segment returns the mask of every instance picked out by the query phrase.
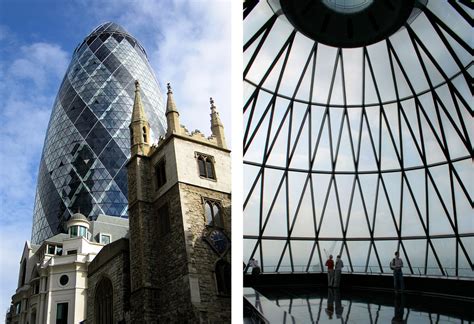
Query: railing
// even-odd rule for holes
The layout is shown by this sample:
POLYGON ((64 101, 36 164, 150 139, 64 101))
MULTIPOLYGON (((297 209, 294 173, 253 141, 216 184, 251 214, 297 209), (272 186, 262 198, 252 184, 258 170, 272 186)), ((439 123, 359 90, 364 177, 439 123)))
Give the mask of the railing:
MULTIPOLYGON (((410 269, 406 264, 403 269, 404 275, 423 276, 448 277, 451 278, 463 278, 474 279, 474 271, 470 268, 458 268, 458 275, 456 275, 456 268, 452 267, 443 267, 442 270, 438 267, 427 267, 425 272, 425 267, 411 267, 412 271, 410 269)), ((294 265, 293 267, 285 265, 280 265, 277 272, 277 265, 265 265, 261 271, 265 273, 321 273, 326 272, 326 267, 324 267, 324 271, 321 271, 321 265, 314 265, 307 269, 307 265, 294 265)), ((351 271, 350 265, 346 265, 342 270, 343 273, 364 274, 392 274, 393 270, 388 266, 382 266, 382 272, 379 266, 353 266, 351 271)), ((250 267, 247 273, 251 272, 250 267)))

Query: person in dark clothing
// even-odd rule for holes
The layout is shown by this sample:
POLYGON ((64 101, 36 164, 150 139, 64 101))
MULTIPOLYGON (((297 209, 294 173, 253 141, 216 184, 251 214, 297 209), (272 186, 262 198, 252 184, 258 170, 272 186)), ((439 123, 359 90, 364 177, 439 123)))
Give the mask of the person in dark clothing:
POLYGON ((403 290, 404 288, 403 274, 402 272, 403 264, 402 260, 399 256, 399 252, 397 251, 396 250, 395 255, 395 256, 390 263, 390 267, 393 271, 394 279, 394 287, 395 291, 403 290))
POLYGON ((334 276, 334 265, 333 256, 331 255, 329 255, 329 259, 327 260, 325 264, 328 270, 328 287, 332 287, 333 286, 334 276))

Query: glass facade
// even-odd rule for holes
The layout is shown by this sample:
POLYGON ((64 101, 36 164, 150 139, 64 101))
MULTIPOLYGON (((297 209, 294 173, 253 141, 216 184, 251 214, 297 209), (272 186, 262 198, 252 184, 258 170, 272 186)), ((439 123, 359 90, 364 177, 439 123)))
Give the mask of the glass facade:
POLYGON ((472 143, 474 132, 472 117, 472 29, 469 23, 469 8, 461 2, 428 1, 426 5, 417 0, 416 11, 402 28, 379 42, 355 48, 339 48, 322 44, 301 34, 280 11, 274 12, 267 1, 246 1, 244 8, 244 256, 247 262, 252 257, 260 260, 263 272, 321 272, 328 254, 341 255, 345 265, 344 271, 368 273, 391 273, 389 263, 397 249, 405 263, 404 272, 414 275, 473 276, 474 238, 472 143))
POLYGON ((134 97, 134 81, 139 79, 142 91, 142 99, 147 117, 150 124, 152 142, 164 133, 166 122, 164 113, 165 109, 158 83, 150 66, 145 52, 141 45, 119 25, 109 22, 101 25, 92 31, 76 49, 61 85, 54 104, 47 132, 40 164, 35 202, 32 236, 32 242, 36 244, 51 236, 64 231, 63 224, 71 215, 79 211, 86 216, 94 219, 99 213, 119 217, 127 217, 127 175, 125 163, 130 154, 130 140, 129 129, 134 97))

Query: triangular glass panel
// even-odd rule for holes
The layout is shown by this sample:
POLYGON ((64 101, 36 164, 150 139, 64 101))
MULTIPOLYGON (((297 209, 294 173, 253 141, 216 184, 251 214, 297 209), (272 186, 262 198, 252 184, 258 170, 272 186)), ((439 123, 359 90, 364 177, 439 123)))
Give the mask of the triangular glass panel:
MULTIPOLYGON (((290 154, 293 154, 291 158, 290 167, 292 168, 308 170, 309 168, 309 121, 308 123, 309 117, 307 114, 303 125, 299 127, 302 127, 300 135, 295 141, 296 146, 293 152, 290 151, 290 154)), ((300 129, 293 129, 292 132, 296 133, 300 131, 300 129)))
MULTIPOLYGON (((289 244, 287 245, 286 246, 286 250, 284 247, 283 257, 281 258, 280 267, 279 265, 278 272, 292 272, 292 264, 290 256, 290 244, 289 244)), ((280 259, 278 260, 279 262, 280 260, 280 259)))
POLYGON ((406 183, 404 183, 404 187, 403 204, 403 208, 401 229, 401 233, 402 237, 413 236, 424 236, 425 232, 422 219, 426 227, 424 210, 420 210, 421 216, 417 211, 414 202, 408 190, 406 183))
MULTIPOLYGON (((302 241, 298 240, 290 240, 293 261, 294 267, 295 272, 306 272, 312 249, 314 244, 313 240, 302 241)), ((317 252, 316 250, 314 255, 318 260, 317 252)))
POLYGON ((378 182, 378 176, 374 174, 364 174, 359 176, 360 188, 362 192, 361 197, 364 200, 367 211, 371 226, 373 226, 373 222, 375 210, 375 199, 377 190, 378 182))
MULTIPOLYGON (((264 272, 275 272, 276 268, 284 247, 286 243, 286 240, 262 240, 263 260, 261 260, 261 267, 264 272)), ((254 256, 257 260, 259 258, 254 256)))
POLYGON ((381 142, 382 140, 381 157, 381 167, 383 170, 394 169, 401 169, 397 154, 398 150, 396 142, 396 138, 394 134, 395 132, 393 125, 387 125, 386 121, 387 120, 383 119, 382 123, 381 142))
POLYGON ((355 172, 355 166, 354 162, 355 156, 355 148, 353 148, 352 143, 349 132, 350 130, 347 121, 347 114, 342 120, 342 132, 339 138, 339 148, 337 152, 335 170, 338 171, 343 171, 347 172, 350 171, 355 172))
MULTIPOLYGON (((263 217, 265 223, 266 220, 266 226, 264 230, 264 235, 273 236, 287 236, 288 232, 288 225, 289 221, 287 212, 285 183, 284 182, 281 188, 275 197, 274 194, 264 195, 264 212, 263 217), (272 203, 275 198, 277 202, 272 208, 272 203)), ((271 188, 275 188, 275 194, 278 184, 273 183, 270 185, 266 184, 264 188, 265 191, 269 191, 271 188)), ((274 177, 279 180, 279 177, 274 177)), ((276 181, 272 179, 271 181, 276 181)), ((267 178, 264 179, 267 181, 267 178)))
POLYGON ((374 236, 376 237, 380 237, 395 236, 397 232, 392 215, 392 210, 390 209, 391 203, 390 205, 387 199, 381 182, 379 188, 377 206, 375 217, 375 221, 374 236))
POLYGON ((364 97, 363 104, 370 104, 379 103, 378 99, 375 85, 374 84, 372 76, 370 72, 367 57, 364 57, 365 70, 364 97))
POLYGON ((316 213, 316 217, 318 228, 320 223, 323 210, 324 202, 327 194, 329 190, 329 187, 331 183, 331 176, 326 174, 312 174, 312 179, 314 190, 313 194, 314 196, 315 209, 316 213))
MULTIPOLYGON (((429 231, 431 235, 444 234, 454 234, 452 227, 449 221, 449 214, 447 214, 440 200, 440 198, 436 192, 434 186, 430 180, 428 184, 428 188, 429 220, 429 231)), ((446 206, 446 202, 444 205, 446 206)))
MULTIPOLYGON (((409 87, 408 83, 398 63, 398 62, 392 54, 393 69, 394 69, 395 76, 395 80, 396 88, 394 88, 394 91, 398 90, 398 98, 402 98, 411 96, 413 94, 409 87)), ((410 67, 410 66, 402 66, 405 71, 411 68, 410 67)), ((393 75, 390 75, 390 78, 393 78, 393 75)), ((413 62, 413 58, 410 62, 410 63, 413 62)), ((407 71, 407 75, 411 75, 408 73, 407 71)), ((418 78, 420 77, 419 75, 418 78)))
POLYGON ((332 170, 332 163, 330 147, 329 136, 328 119, 326 118, 322 131, 319 143, 314 138, 314 147, 313 154, 316 153, 313 164, 312 170, 324 171, 328 171, 332 170))
POLYGON ((426 273, 428 275, 435 275, 437 276, 442 275, 442 272, 438 263, 433 252, 430 244, 428 244, 428 255, 426 273))
MULTIPOLYGON (((409 270, 407 258, 408 258, 412 267, 413 274, 420 275, 424 274, 425 266, 426 239, 419 239, 415 240, 405 240, 404 243, 405 250, 407 253, 402 260, 404 263, 404 267, 403 271, 408 274, 409 270)), ((393 252, 392 257, 393 259, 393 252)))
POLYGON ((417 139, 416 135, 418 132, 418 128, 416 124, 416 120, 412 120, 408 119, 409 121, 408 123, 403 117, 401 123, 402 140, 402 144, 403 148, 402 153, 402 157, 405 168, 410 167, 423 165, 420 155, 422 152, 421 143, 419 142, 414 143, 417 139), (412 128, 413 136, 409 129, 408 125, 412 128), (420 143, 418 145, 420 151, 419 152, 416 143, 420 143))
MULTIPOLYGON (((268 90, 272 92, 279 92, 279 88, 278 80, 280 76, 284 71, 283 69, 289 68, 284 64, 285 58, 289 49, 288 46, 273 67, 270 73, 265 80, 262 86, 263 88, 268 90)), ((248 77, 251 80, 261 80, 264 74, 262 74, 258 79, 253 77, 256 70, 255 68, 251 68, 251 72, 249 72, 248 77)))
MULTIPOLYGON (((307 69, 311 75, 313 54, 311 51, 314 43, 308 42, 306 37, 299 33, 297 33, 294 39, 289 57, 288 58, 287 67, 284 72, 283 81, 280 88, 279 93, 290 96, 294 94, 295 90, 309 56, 310 56, 311 61, 308 65, 307 69)), ((297 95, 297 99, 309 100, 309 95, 301 92, 297 95)), ((302 83, 299 89, 304 89, 309 90, 311 87, 309 83, 302 83)))
POLYGON ((361 198, 358 184, 356 182, 356 185, 348 223, 347 232, 347 237, 354 238, 352 237, 366 238, 370 237, 369 225, 368 225, 363 203, 361 198))
MULTIPOLYGON (((260 197, 261 187, 261 177, 257 182, 257 183, 252 193, 244 210, 243 215, 243 222, 245 230, 245 235, 259 235, 259 228, 260 208, 260 204, 262 197, 260 197)), ((263 215, 262 217, 262 223, 263 221, 263 215)))
MULTIPOLYGON (((347 245, 351 259, 353 271, 356 272, 365 272, 365 267, 367 260, 370 242, 371 241, 347 241, 347 245)), ((351 269, 348 262, 349 261, 346 257, 343 261, 345 266, 343 270, 347 271, 351 269)))
POLYGON ((299 202, 306 191, 310 191, 309 181, 308 177, 310 176, 306 173, 300 172, 288 172, 288 177, 287 175, 288 183, 287 181, 288 187, 288 201, 289 205, 288 207, 290 218, 290 224, 291 224, 299 202))
POLYGON ((342 237, 342 227, 340 215, 340 210, 337 201, 335 190, 334 182, 333 182, 330 189, 328 198, 327 203, 325 207, 324 213, 322 216, 322 221, 319 236, 325 238, 338 238, 342 237))
MULTIPOLYGON (((438 141, 437 140, 431 128, 423 116, 421 119, 421 127, 423 134, 423 138, 425 147, 427 163, 430 164, 445 161, 446 159, 438 141)), ((430 119, 433 121, 433 118, 430 119)))
MULTIPOLYGON (((374 72, 375 77, 375 81, 379 90, 381 97, 382 102, 384 102, 396 99, 394 89, 393 78, 387 75, 387 69, 390 65, 389 54, 388 54, 386 42, 379 42, 367 47, 369 56, 371 63, 372 68, 374 72)), ((368 73, 368 77, 372 78, 371 74, 370 69, 366 68, 366 76, 368 73)))
POLYGON ((456 263, 456 238, 444 238, 442 239, 434 239, 431 241, 446 275, 451 277, 456 275, 455 269, 456 263))
POLYGON ((354 188, 358 188, 353 186, 356 185, 354 175, 336 175, 334 184, 337 191, 338 196, 339 200, 339 204, 341 211, 344 230, 347 225, 347 219, 349 212, 349 207, 350 201, 354 188))
POLYGON ((345 85, 347 101, 348 104, 362 104, 362 84, 363 86, 362 73, 363 53, 362 48, 344 48, 342 51, 343 56, 345 85))
POLYGON ((311 187, 309 181, 306 190, 302 193, 303 197, 300 206, 297 213, 295 213, 295 219, 291 236, 294 237, 316 237, 316 225, 314 221, 315 213, 314 215, 313 205, 311 197, 311 187))
POLYGON ((375 145, 375 152, 370 138, 369 129, 364 118, 363 120, 362 131, 362 135, 360 139, 360 144, 358 144, 359 154, 358 152, 359 170, 362 171, 374 171, 378 169, 377 165, 376 156, 378 148, 375 145))
POLYGON ((324 257, 324 253, 322 248, 320 246, 320 242, 316 241, 314 241, 311 248, 312 253, 310 256, 311 260, 310 261, 309 271, 315 272, 324 271, 325 267, 324 264, 326 260, 324 257))
POLYGON ((335 110, 335 108, 341 108, 336 106, 345 104, 345 92, 343 78, 343 73, 341 59, 342 58, 338 57, 337 67, 334 76, 334 80, 332 84, 332 88, 329 89, 330 93, 329 92, 330 100, 331 110, 335 110))
POLYGON ((324 104, 328 103, 330 87, 333 73, 337 59, 337 49, 333 47, 319 45, 317 53, 315 76, 313 92, 313 102, 316 102, 324 104))
MULTIPOLYGON (((314 63, 314 59, 313 54, 308 65, 305 71, 303 69, 308 57, 306 51, 298 54, 301 60, 299 63, 301 66, 299 70, 295 70, 289 69, 285 71, 285 76, 293 75, 290 79, 294 79, 294 82, 286 85, 286 78, 283 84, 284 90, 286 90, 289 95, 293 95, 296 90, 297 90, 295 98, 308 102, 310 101, 311 91, 312 72, 312 68, 314 63), (301 76, 301 75, 304 72, 304 76, 298 89, 296 89, 301 76), (300 71, 299 73, 295 73, 295 71, 300 71)), ((313 94, 312 102, 316 102, 313 94)))

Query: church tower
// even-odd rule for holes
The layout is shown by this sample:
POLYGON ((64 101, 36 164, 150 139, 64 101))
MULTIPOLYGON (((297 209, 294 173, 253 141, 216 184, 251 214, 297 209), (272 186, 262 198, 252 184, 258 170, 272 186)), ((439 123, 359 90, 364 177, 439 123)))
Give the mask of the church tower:
POLYGON ((226 323, 231 321, 230 277, 231 243, 231 167, 230 152, 227 148, 224 135, 224 129, 215 105, 211 99, 211 137, 206 137, 197 130, 190 133, 180 124, 178 108, 175 103, 171 87, 168 83, 166 115, 167 127, 166 135, 156 144, 150 145, 143 136, 147 119, 140 111, 139 89, 136 94, 131 130, 133 139, 131 145, 132 155, 128 164, 129 186, 131 298, 131 318, 140 322, 226 323))
POLYGON ((148 173, 150 168, 150 159, 148 155, 150 151, 149 124, 144 112, 141 97, 139 80, 135 82, 135 94, 132 118, 130 125, 131 155, 127 165, 128 175, 129 226, 130 230, 130 273, 131 295, 130 299, 132 311, 131 315, 133 319, 140 323, 147 323, 158 311, 157 299, 158 285, 157 278, 153 276, 152 267, 156 267, 157 257, 157 248, 154 239, 155 235, 152 230, 154 219, 151 193, 153 189, 148 173))

